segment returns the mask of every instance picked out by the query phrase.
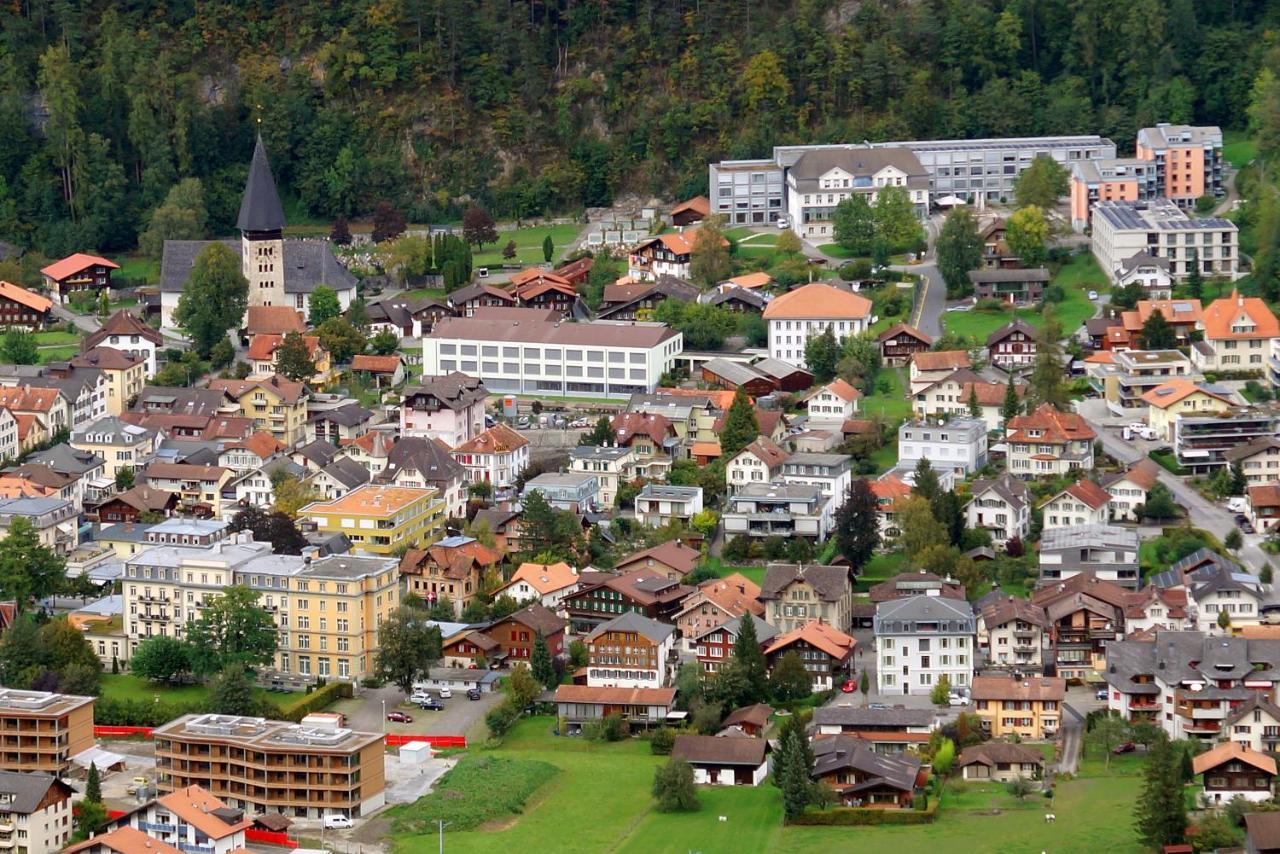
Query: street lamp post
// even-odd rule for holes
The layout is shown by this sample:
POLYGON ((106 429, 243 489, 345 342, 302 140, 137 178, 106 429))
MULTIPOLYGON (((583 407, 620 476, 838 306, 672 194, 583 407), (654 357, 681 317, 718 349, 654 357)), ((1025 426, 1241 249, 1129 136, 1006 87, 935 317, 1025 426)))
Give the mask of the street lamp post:
POLYGON ((382 706, 382 728, 385 735, 387 730, 386 725, 387 717, 386 706, 386 702, 385 698, 381 700, 382 706))
POLYGON ((443 854, 444 850, 443 839, 443 829, 452 823, 437 819, 439 828, 438 832, 439 846, 439 854, 443 854))

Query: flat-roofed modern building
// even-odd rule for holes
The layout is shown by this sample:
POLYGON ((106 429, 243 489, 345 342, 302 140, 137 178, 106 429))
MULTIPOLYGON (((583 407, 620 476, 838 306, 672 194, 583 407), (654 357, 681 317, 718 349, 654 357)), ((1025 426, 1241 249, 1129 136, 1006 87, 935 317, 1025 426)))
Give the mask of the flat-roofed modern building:
POLYGON ((683 348, 683 334, 658 323, 633 323, 601 321, 577 323, 545 319, 545 312, 525 309, 506 309, 496 315, 479 308, 473 317, 443 318, 423 340, 424 375, 441 374, 457 371, 480 377, 490 392, 536 393, 622 399, 636 393, 653 393, 662 375, 672 369, 683 348))
POLYGON ((251 717, 204 714, 183 716, 153 731, 159 791, 169 793, 196 784, 232 806, 258 813, 277 812, 292 817, 318 819, 333 813, 358 818, 384 805, 384 751, 381 734, 358 732, 343 728, 312 727, 251 717))
POLYGON ((1233 280, 1237 278, 1238 228, 1232 221, 1218 217, 1191 218, 1173 202, 1163 197, 1144 201, 1103 201, 1094 205, 1092 216, 1092 251, 1103 271, 1114 279, 1127 260, 1141 253, 1168 261, 1170 275, 1174 282, 1184 281, 1192 268, 1197 264, 1204 277, 1222 276, 1233 280))
MULTIPOLYGON (((800 191, 788 189, 788 172, 807 152, 905 149, 913 154, 929 177, 928 200, 952 195, 971 202, 1012 200, 1015 178, 1040 155, 1049 156, 1069 170, 1074 162, 1116 158, 1116 147, 1113 141, 1097 135, 994 138, 963 140, 925 140, 846 144, 775 146, 772 158, 723 161, 709 165, 709 185, 712 214, 723 216, 732 225, 773 223, 791 207, 789 196, 800 191)), ((795 230, 803 225, 792 219, 790 225, 795 230)))
POLYGON ((1207 195, 1218 196, 1223 195, 1223 134, 1218 126, 1194 126, 1159 123, 1155 126, 1140 129, 1137 134, 1135 152, 1137 157, 1151 163, 1154 167, 1158 193, 1182 207, 1191 207, 1199 197, 1207 195))
POLYGON ((1155 164, 1147 160, 1135 158, 1114 158, 1076 161, 1071 167, 1070 191, 1072 227, 1077 231, 1083 231, 1089 224, 1093 205, 1101 201, 1132 201, 1149 199, 1159 195, 1155 164))
POLYGON ((26 772, 47 772, 60 776, 71 768, 71 758, 94 746, 93 724, 95 698, 38 691, 0 689, 0 770, 26 772))

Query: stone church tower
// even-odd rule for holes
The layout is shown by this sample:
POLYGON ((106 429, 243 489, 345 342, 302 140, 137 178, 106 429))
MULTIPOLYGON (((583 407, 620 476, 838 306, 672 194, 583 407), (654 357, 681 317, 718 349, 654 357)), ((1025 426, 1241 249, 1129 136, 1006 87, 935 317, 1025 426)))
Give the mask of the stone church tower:
POLYGON ((285 217, 270 168, 261 135, 257 139, 236 226, 242 235, 242 271, 249 283, 248 306, 289 306, 284 285, 285 275, 284 243, 282 233, 285 223, 285 217))

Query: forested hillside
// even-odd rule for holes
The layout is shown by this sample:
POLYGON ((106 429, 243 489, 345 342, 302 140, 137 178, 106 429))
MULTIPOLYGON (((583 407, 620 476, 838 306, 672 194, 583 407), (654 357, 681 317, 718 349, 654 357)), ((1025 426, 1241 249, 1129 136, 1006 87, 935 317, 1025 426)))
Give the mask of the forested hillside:
POLYGON ((0 12, 0 237, 53 254, 94 247, 107 251, 133 247, 151 212, 182 177, 201 179, 210 232, 226 232, 233 221, 256 126, 266 139, 278 180, 298 211, 323 219, 367 214, 380 199, 392 200, 415 222, 458 217, 465 197, 479 199, 499 218, 578 210, 630 190, 672 198, 705 190, 707 160, 768 154, 770 145, 786 142, 1081 132, 1105 133, 1130 148, 1135 128, 1160 120, 1244 125, 1251 84, 1280 24, 1280 4, 1263 0, 552 0, 135 0, 14 0, 0 12))

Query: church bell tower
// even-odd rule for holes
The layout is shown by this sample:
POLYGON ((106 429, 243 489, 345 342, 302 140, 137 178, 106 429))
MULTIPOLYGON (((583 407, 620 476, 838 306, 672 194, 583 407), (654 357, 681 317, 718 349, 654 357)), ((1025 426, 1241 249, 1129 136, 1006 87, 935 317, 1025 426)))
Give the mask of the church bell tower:
POLYGON ((236 225, 242 236, 242 271, 249 283, 248 306, 290 306, 284 288, 285 266, 283 232, 285 218, 262 139, 259 134, 248 176, 236 225))

